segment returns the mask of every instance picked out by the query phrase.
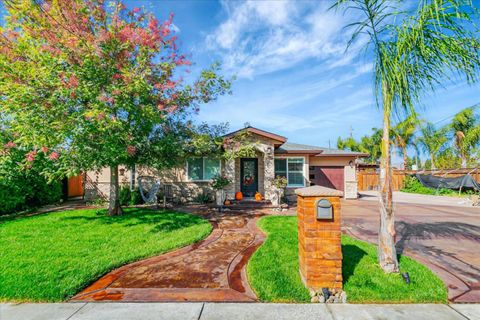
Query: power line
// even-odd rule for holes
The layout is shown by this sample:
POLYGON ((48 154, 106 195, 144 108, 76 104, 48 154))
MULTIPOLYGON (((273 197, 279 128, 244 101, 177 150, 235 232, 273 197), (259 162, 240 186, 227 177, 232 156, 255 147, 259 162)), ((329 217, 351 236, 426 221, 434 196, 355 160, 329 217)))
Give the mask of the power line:
MULTIPOLYGON (((433 123, 431 123, 435 126, 440 123, 446 120, 448 120, 456 116, 459 112, 456 112, 456 113, 438 121, 433 123)), ((472 109, 476 109, 480 107, 480 103, 478 103, 476 104, 466 108, 465 109, 471 108, 472 109)), ((421 131, 422 128, 419 128, 412 133, 414 134, 418 132, 421 131)))

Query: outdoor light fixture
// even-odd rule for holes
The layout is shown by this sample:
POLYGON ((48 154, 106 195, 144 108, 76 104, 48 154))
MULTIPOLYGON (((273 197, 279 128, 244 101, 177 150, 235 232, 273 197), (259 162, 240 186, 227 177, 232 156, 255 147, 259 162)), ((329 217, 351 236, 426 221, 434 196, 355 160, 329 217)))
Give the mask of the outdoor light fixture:
POLYGON ((409 273, 407 272, 403 273, 402 272, 402 277, 405 282, 405 283, 410 284, 411 281, 410 280, 409 273))
POLYGON ((125 170, 126 169, 123 168, 119 169, 119 174, 120 176, 124 176, 125 172, 125 170))
POLYGON ((352 169, 354 166, 354 161, 352 160, 349 161, 349 165, 352 169))

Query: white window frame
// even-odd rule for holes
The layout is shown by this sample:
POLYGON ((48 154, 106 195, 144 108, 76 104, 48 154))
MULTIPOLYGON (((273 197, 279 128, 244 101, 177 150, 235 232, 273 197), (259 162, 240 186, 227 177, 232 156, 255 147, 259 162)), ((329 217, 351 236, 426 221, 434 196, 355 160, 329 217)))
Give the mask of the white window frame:
MULTIPOLYGON (((278 159, 279 160, 286 160, 286 172, 287 184, 287 188, 296 188, 305 187, 306 180, 305 175, 305 164, 306 162, 305 157, 275 157, 274 160, 278 159), (289 174, 288 163, 289 159, 301 159, 302 161, 302 169, 303 183, 302 185, 296 184, 294 185, 290 184, 289 179, 289 174)), ((297 172, 299 171, 294 171, 297 172)))
MULTIPOLYGON (((186 180, 189 182, 210 182, 213 180, 211 179, 200 179, 198 180, 194 179, 190 179, 189 175, 189 171, 188 158, 186 161, 186 170, 185 174, 186 176, 186 180)), ((205 159, 214 160, 215 160, 215 158, 203 157, 191 157, 194 158, 202 158, 202 165, 203 169, 202 176, 205 177, 205 159)), ((219 165, 220 173, 221 175, 222 169, 222 163, 221 159, 218 159, 219 165)))

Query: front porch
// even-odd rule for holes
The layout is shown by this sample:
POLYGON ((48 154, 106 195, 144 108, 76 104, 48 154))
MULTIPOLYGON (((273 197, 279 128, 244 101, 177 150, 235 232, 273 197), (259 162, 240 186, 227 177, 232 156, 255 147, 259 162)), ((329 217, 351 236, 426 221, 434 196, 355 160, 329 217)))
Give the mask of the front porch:
POLYGON ((274 150, 273 146, 263 143, 258 143, 256 156, 251 158, 237 158, 233 160, 225 161, 224 174, 233 182, 226 188, 227 198, 231 199, 235 198, 235 194, 241 191, 245 200, 254 199, 255 193, 258 192, 268 201, 272 201, 276 195, 274 191, 273 181, 275 177, 274 170, 274 150))

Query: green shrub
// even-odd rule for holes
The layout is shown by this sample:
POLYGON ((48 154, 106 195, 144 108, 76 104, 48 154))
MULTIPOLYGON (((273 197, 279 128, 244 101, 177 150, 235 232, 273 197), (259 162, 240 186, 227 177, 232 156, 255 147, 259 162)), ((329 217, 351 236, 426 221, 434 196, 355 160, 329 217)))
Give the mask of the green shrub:
POLYGON ((18 173, 19 179, 7 179, 9 180, 0 179, 0 214, 7 214, 31 208, 35 208, 40 206, 59 202, 62 197, 62 188, 60 183, 56 182, 48 183, 46 179, 40 176, 32 176, 20 171, 18 173))
POLYGON ((129 206, 141 204, 143 203, 143 200, 141 196, 140 192, 138 188, 136 188, 132 191, 131 191, 129 186, 122 186, 120 189, 119 198, 121 207, 122 206, 129 206))
POLYGON ((194 202, 202 204, 205 204, 213 201, 210 195, 205 193, 201 193, 196 196, 194 202))
MULTIPOLYGON (((401 189, 401 191, 411 193, 423 194, 434 195, 456 195, 459 193, 454 190, 444 188, 436 189, 429 188, 422 185, 418 179, 414 176, 407 176, 404 183, 404 188, 401 189)), ((473 192, 469 190, 465 190, 467 191, 462 191, 462 194, 469 194, 473 192)))
POLYGON ((11 142, 11 138, 4 133, 0 132, 0 215, 13 213, 19 211, 38 207, 44 205, 59 202, 62 196, 62 187, 60 182, 49 182, 46 177, 46 171, 53 169, 56 163, 49 159, 44 152, 37 152, 35 160, 30 163, 26 162, 26 156, 31 148, 17 147, 15 143, 11 142))
POLYGON ((22 190, 19 185, 14 184, 6 183, 6 181, 0 181, 0 215, 5 214, 12 213, 16 211, 20 210, 25 206, 26 202, 26 195, 22 194, 22 190))

